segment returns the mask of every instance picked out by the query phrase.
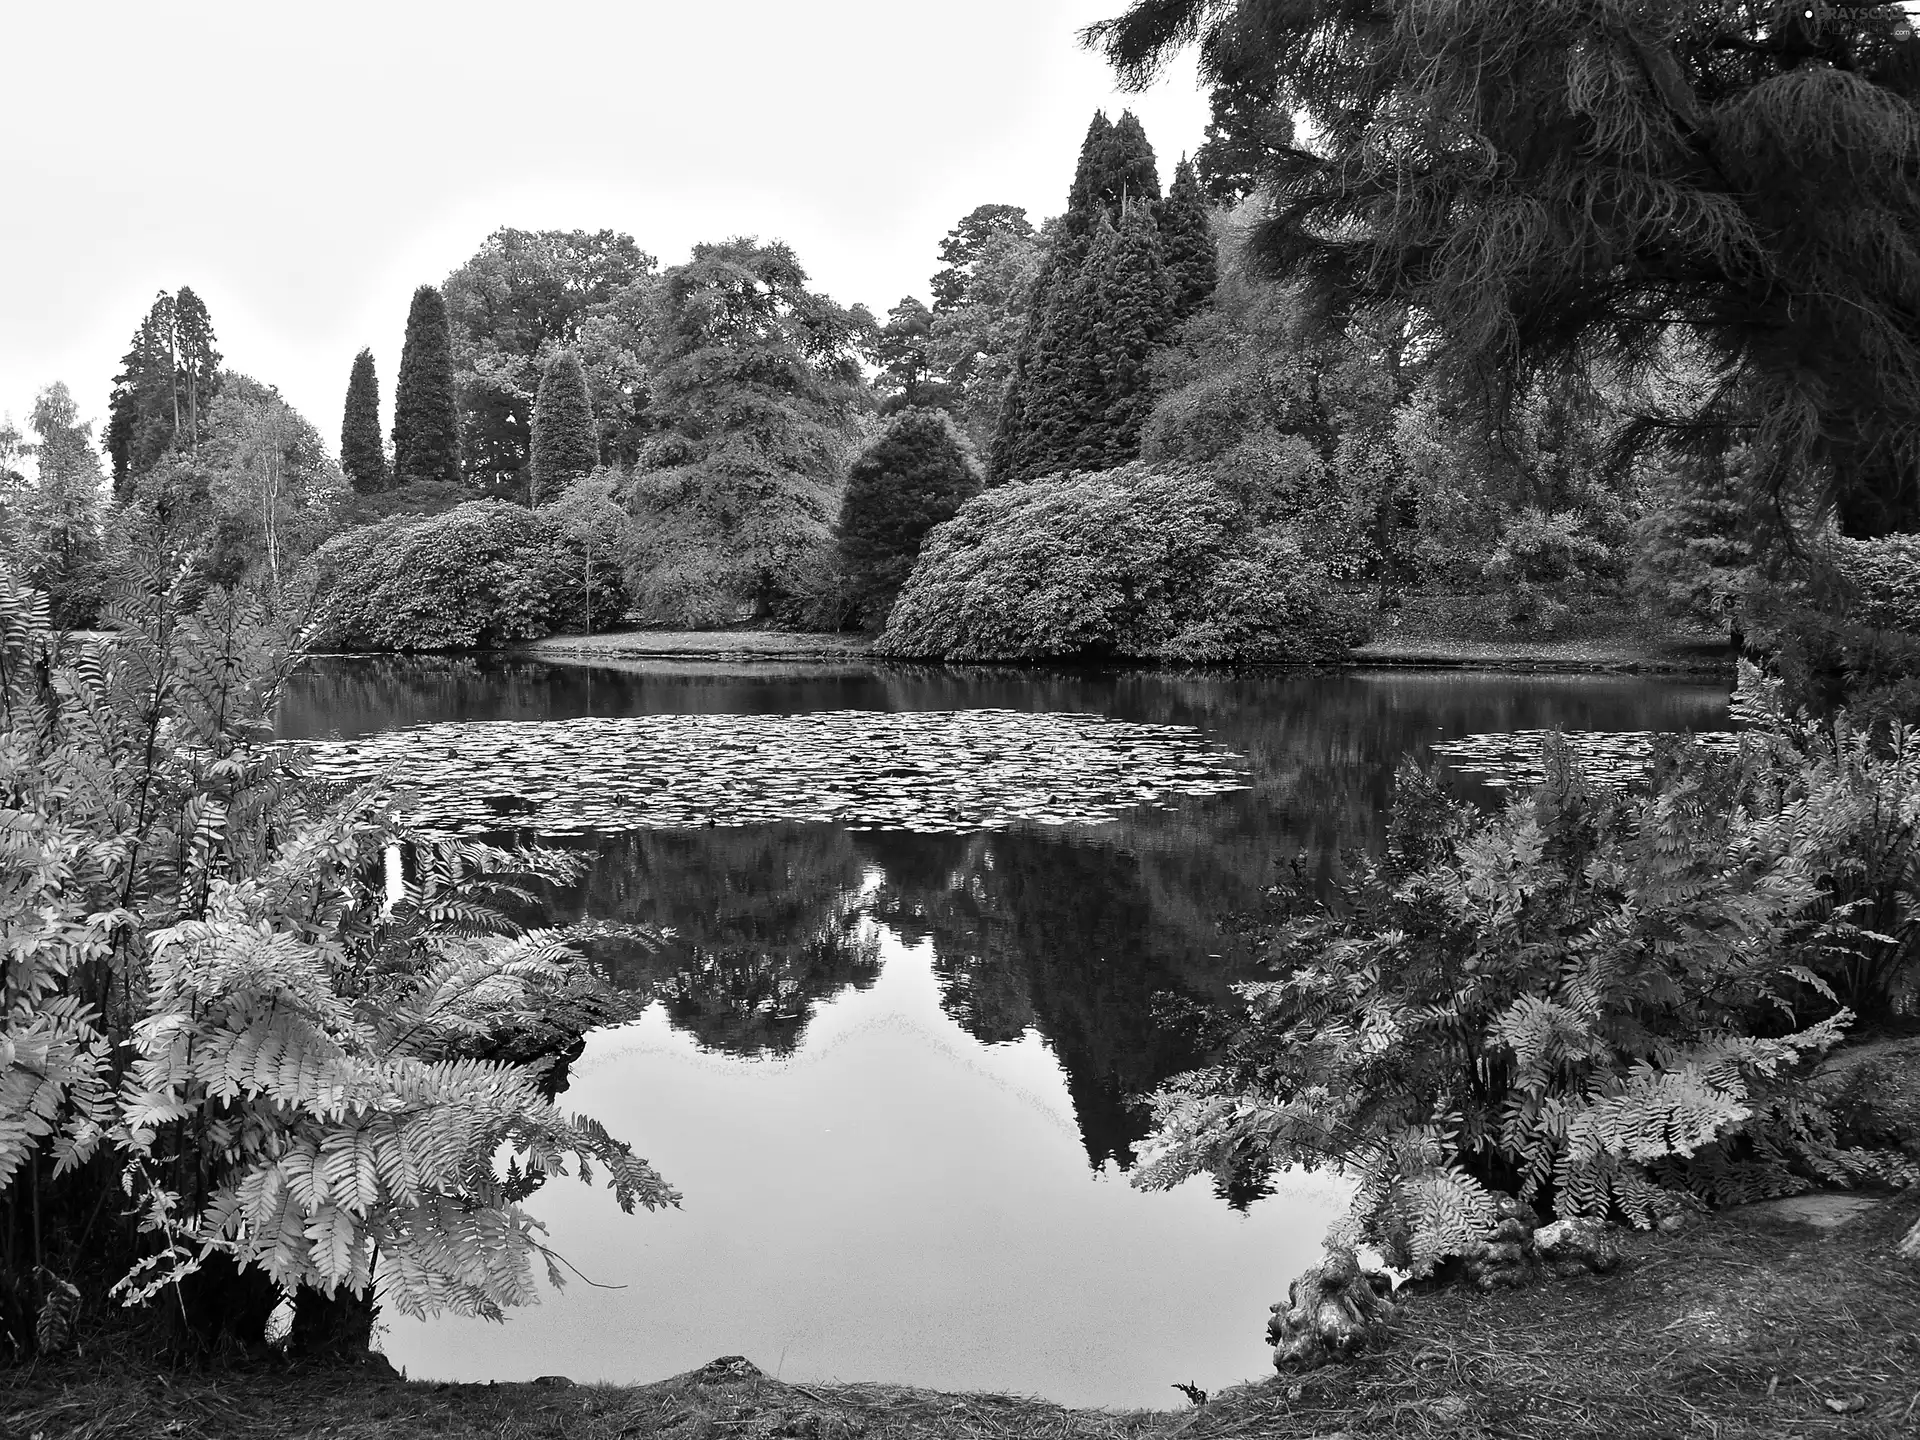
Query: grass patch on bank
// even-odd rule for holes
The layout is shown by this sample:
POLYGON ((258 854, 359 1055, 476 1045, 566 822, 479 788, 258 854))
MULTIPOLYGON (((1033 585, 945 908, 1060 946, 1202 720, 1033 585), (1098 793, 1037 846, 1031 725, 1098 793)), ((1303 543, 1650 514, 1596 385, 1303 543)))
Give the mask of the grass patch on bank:
POLYGON ((1243 1385, 1177 1411, 1076 1411, 1021 1397, 947 1394, 888 1385, 792 1385, 725 1362, 657 1384, 619 1387, 560 1384, 451 1385, 401 1381, 375 1369, 244 1363, 187 1371, 160 1371, 115 1349, 112 1333, 95 1330, 80 1357, 0 1375, 0 1434, 11 1440, 142 1440, 159 1435, 214 1440, 273 1435, 294 1440, 480 1440, 620 1440, 651 1435, 678 1440, 838 1440, 1196 1440, 1459 1436, 1522 1440, 1667 1437, 1910 1436, 1920 1432, 1920 1265, 1893 1254, 1898 1237, 1920 1217, 1920 1194, 1906 1193, 1835 1230, 1818 1230, 1759 1206, 1725 1213, 1677 1235, 1630 1235, 1624 1269, 1610 1277, 1551 1280, 1488 1296, 1456 1289, 1406 1300, 1390 1346, 1352 1365, 1243 1385))

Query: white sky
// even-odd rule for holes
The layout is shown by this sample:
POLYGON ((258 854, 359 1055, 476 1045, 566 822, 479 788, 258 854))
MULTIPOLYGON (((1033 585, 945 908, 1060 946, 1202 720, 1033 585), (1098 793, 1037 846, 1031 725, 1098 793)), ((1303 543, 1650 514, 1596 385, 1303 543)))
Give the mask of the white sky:
POLYGON ((905 292, 926 297, 940 235, 978 203, 1024 204, 1035 220, 1062 209, 1079 143, 1094 108, 1136 110, 1169 178, 1176 158, 1198 146, 1208 111, 1189 59, 1143 96, 1120 96, 1105 65, 1074 43, 1076 28, 1124 9, 1124 0, 744 0, 706 4, 675 1, 338 0, 311 6, 93 1, 6 7, 0 104, 9 183, 0 215, 0 411, 22 421, 38 388, 65 379, 85 416, 104 421, 111 378, 156 290, 191 285, 209 306, 226 364, 274 384, 336 445, 350 361, 362 345, 374 348, 388 420, 408 299, 416 284, 441 282, 495 227, 620 229, 671 265, 696 242, 742 233, 787 240, 827 294, 883 312, 905 292))

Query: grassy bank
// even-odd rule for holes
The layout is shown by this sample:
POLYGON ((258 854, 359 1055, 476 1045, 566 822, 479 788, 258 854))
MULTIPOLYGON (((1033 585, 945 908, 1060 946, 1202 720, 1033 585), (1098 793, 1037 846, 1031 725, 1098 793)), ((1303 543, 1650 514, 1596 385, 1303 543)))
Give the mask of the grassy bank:
POLYGON ((602 1440, 649 1436, 709 1440, 787 1436, 922 1440, 1035 1437, 1045 1440, 1224 1440, 1228 1437, 1468 1436, 1520 1440, 1676 1437, 1907 1436, 1920 1432, 1920 1265, 1894 1256, 1894 1242, 1920 1215, 1920 1193, 1881 1200, 1836 1229, 1813 1227, 1765 1205, 1729 1212, 1676 1235, 1631 1235, 1624 1269, 1610 1277, 1552 1280, 1492 1296, 1451 1290, 1403 1305, 1392 1345, 1354 1365, 1243 1385, 1192 1407, 1150 1412, 1075 1411, 1016 1397, 944 1394, 879 1385, 798 1385, 725 1364, 646 1386, 446 1385, 402 1381, 373 1371, 261 1364, 165 1373, 133 1363, 97 1332, 82 1356, 0 1378, 0 1434, 11 1440, 142 1440, 154 1436, 388 1440, 427 1436, 509 1440, 602 1440))

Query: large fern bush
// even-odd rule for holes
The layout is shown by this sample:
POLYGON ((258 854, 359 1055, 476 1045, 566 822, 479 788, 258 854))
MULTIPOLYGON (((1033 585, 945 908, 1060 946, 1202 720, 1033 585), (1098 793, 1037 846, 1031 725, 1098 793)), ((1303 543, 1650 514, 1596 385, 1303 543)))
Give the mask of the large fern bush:
POLYGON ((371 1296, 407 1315, 449 1309, 492 1316, 533 1298, 536 1261, 560 1278, 521 1199, 547 1176, 602 1172, 625 1210, 676 1200, 660 1175, 590 1119, 562 1114, 545 1092, 540 1068, 474 1058, 514 1015, 534 1020, 550 996, 577 993, 583 967, 553 935, 515 933, 490 903, 531 877, 559 878, 563 857, 433 843, 407 833, 382 789, 332 794, 304 778, 296 752, 271 743, 270 712, 300 648, 262 604, 217 591, 192 615, 157 577, 135 585, 108 611, 108 641, 82 647, 50 626, 45 600, 0 570, 0 965, 0 1355, 29 1350, 35 1312, 47 1346, 49 1301, 91 1282, 133 1301, 164 1293, 190 1329, 258 1341, 264 1308, 235 1296, 371 1296), (402 845, 416 857, 406 895, 388 893, 383 856, 402 845))
POLYGON ((1213 1037, 1214 1063, 1171 1080, 1150 1097, 1157 1125, 1134 1180, 1166 1188, 1201 1170, 1240 1183, 1286 1166, 1339 1166, 1357 1182, 1353 1208, 1334 1243, 1369 1244, 1419 1274, 1490 1239, 1503 1194, 1568 1217, 1608 1217, 1645 1225, 1676 1209, 1790 1193, 1816 1184, 1912 1179, 1909 1160, 1847 1144, 1805 1081, 1811 1064, 1866 1011, 1880 1018, 1913 1006, 1920 891, 1913 826, 1920 817, 1920 732, 1869 737, 1785 720, 1747 677, 1758 720, 1730 762, 1683 745, 1662 755, 1645 790, 1613 793, 1590 784, 1562 744, 1548 745, 1545 783, 1491 815, 1448 797, 1418 769, 1402 770, 1389 844, 1334 897, 1284 890, 1269 938, 1272 978, 1240 987, 1238 1011, 1213 1037))

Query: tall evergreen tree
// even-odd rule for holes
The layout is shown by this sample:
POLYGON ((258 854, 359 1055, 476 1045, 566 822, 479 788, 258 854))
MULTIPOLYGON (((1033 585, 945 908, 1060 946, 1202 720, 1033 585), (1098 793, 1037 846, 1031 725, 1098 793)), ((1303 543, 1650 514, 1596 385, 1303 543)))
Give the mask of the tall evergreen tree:
POLYGON ((554 352, 544 367, 533 412, 530 457, 530 501, 536 505, 555 499, 573 482, 591 473, 600 461, 587 382, 578 358, 570 348, 554 352))
POLYGON ((1192 163, 1182 157, 1159 217, 1161 248, 1170 288, 1171 318, 1177 322, 1197 312, 1211 298, 1217 283, 1216 249, 1207 206, 1192 163))
POLYGON ((943 266, 931 279, 931 290, 934 296, 933 312, 938 315, 968 302, 976 267, 996 238, 1006 236, 1024 239, 1033 236, 1034 230, 1023 207, 1000 204, 986 204, 977 207, 957 223, 941 241, 938 252, 943 266))
POLYGON ((851 591, 856 619, 869 628, 879 628, 911 569, 930 528, 947 520, 980 488, 980 477, 965 442, 944 411, 911 408, 897 416, 855 461, 850 471, 837 526, 837 545, 851 591))
POLYGON ((182 287, 177 296, 160 291, 136 332, 111 394, 106 440, 116 495, 126 496, 134 482, 171 450, 195 451, 211 432, 211 408, 220 388, 220 358, 207 309, 190 287, 182 287))
POLYGON ((1140 432, 1152 404, 1150 355, 1165 338, 1174 318, 1174 291, 1162 259, 1161 238, 1147 204, 1130 205, 1118 226, 1103 228, 1083 270, 1074 320, 1081 337, 1077 342, 1084 358, 1076 409, 1085 418, 1072 436, 1071 463, 1075 469, 1108 469, 1138 456, 1140 432))
POLYGON ((346 395, 340 448, 341 468, 358 493, 371 494, 390 489, 392 481, 382 443, 379 416, 379 395, 373 355, 370 349, 362 349, 354 360, 346 395))
POLYGON ((392 438, 395 482, 399 485, 427 482, 459 483, 461 479, 460 449, 447 310, 439 289, 424 284, 415 291, 410 307, 396 388, 392 438))
POLYGON ((1061 220, 1063 233, 1081 241, 1092 229, 1095 215, 1105 206, 1114 145, 1112 124, 1103 110, 1097 110, 1084 137, 1069 191, 1067 209, 1061 220))

